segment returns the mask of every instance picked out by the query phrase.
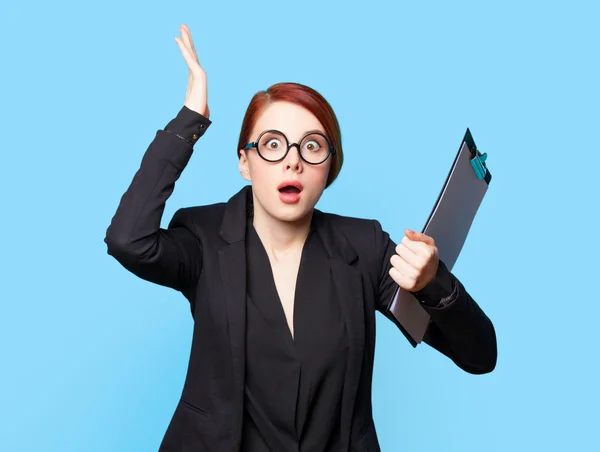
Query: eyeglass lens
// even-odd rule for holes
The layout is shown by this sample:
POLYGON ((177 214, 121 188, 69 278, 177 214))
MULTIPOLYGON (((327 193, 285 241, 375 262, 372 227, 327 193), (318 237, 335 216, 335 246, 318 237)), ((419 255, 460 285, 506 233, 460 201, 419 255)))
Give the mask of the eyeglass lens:
MULTIPOLYGON (((319 163, 325 160, 330 152, 329 145, 325 137, 319 134, 314 133, 305 136, 299 145, 301 156, 307 161, 311 163, 319 163)), ((259 141, 258 150, 262 157, 267 160, 274 161, 280 160, 286 153, 288 143, 285 136, 281 133, 277 132, 267 132, 262 135, 259 141)))

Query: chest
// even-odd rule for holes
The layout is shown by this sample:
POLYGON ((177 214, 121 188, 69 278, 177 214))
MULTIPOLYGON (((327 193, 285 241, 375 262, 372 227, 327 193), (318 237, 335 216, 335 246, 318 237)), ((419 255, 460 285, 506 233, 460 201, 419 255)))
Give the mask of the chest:
POLYGON ((294 311, 296 290, 301 259, 301 251, 297 251, 289 254, 284 257, 277 259, 273 256, 269 256, 269 260, 272 273, 273 280, 278 297, 283 309, 292 337, 294 334, 294 311))

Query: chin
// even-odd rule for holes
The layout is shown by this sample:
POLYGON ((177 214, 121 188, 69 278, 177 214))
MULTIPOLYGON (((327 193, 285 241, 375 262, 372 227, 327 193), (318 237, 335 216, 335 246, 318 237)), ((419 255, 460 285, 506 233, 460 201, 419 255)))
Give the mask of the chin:
POLYGON ((312 209, 308 211, 304 210, 296 209, 293 211, 285 209, 287 211, 279 211, 273 216, 281 221, 290 222, 296 222, 307 216, 312 210, 312 209))
POLYGON ((298 203, 288 204, 283 202, 277 197, 270 205, 269 214, 273 217, 280 221, 291 222, 295 222, 301 220, 312 213, 313 210, 316 203, 314 203, 307 199, 301 199, 298 203))
POLYGON ((312 213, 313 207, 312 205, 303 205, 303 203, 300 203, 292 205, 287 205, 280 203, 277 199, 278 205, 274 205, 272 209, 269 209, 271 216, 281 221, 290 222, 295 222, 300 220, 304 218, 311 213, 312 213))

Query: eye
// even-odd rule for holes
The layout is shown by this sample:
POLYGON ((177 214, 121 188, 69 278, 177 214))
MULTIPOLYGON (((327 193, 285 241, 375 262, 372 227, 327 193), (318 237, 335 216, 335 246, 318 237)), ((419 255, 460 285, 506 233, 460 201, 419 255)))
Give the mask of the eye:
POLYGON ((319 150, 321 146, 320 145, 316 140, 309 140, 304 144, 305 149, 311 152, 315 152, 319 150))
POLYGON ((279 139, 275 138, 271 138, 265 143, 265 147, 270 150, 278 150, 281 146, 281 142, 279 139))

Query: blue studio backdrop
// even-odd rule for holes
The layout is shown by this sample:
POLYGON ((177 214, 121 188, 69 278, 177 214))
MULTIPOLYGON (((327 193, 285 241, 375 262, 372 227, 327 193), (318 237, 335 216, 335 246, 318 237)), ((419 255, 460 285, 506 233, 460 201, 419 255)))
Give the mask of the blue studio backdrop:
POLYGON ((598 281, 598 167, 600 163, 599 12, 597 1, 491 2, 460 1, 282 2, 131 1, 77 2, 13 2, 3 6, 0 21, 1 70, 0 75, 2 238, 0 285, 0 451, 137 452, 157 450, 183 387, 193 326, 187 301, 177 292, 137 279, 106 253, 104 233, 151 140, 183 106, 188 71, 175 40, 182 22, 190 26, 201 63, 207 70, 212 126, 200 141, 165 210, 163 227, 179 207, 225 201, 245 184, 237 169, 236 145, 243 114, 253 93, 279 81, 295 81, 318 89, 333 106, 341 125, 346 162, 338 180, 323 194, 318 209, 377 220, 398 241, 406 228, 422 228, 468 126, 494 177, 454 271, 496 325, 500 358, 493 374, 470 376, 425 344, 413 349, 394 325, 379 314, 373 397, 375 421, 383 451, 529 451, 600 450, 596 433, 599 373, 597 323, 600 313, 598 281))

